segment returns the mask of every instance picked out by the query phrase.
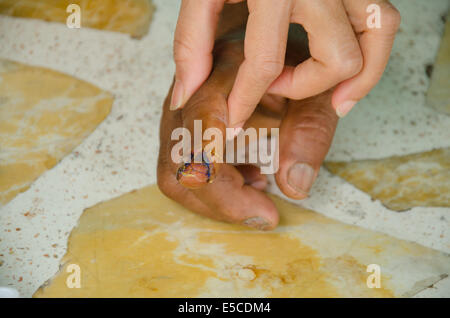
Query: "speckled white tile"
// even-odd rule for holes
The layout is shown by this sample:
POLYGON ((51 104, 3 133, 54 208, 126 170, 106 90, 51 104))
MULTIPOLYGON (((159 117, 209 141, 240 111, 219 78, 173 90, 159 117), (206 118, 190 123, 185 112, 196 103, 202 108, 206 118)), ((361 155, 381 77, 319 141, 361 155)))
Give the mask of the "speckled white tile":
POLYGON ((444 27, 442 19, 448 7, 448 1, 412 1, 405 1, 392 1, 400 11, 402 16, 402 22, 393 49, 388 66, 382 79, 371 93, 355 107, 347 117, 340 121, 338 130, 330 152, 327 159, 331 161, 345 161, 353 159, 382 158, 394 155, 414 153, 450 145, 450 116, 443 116, 425 106, 425 95, 430 81, 425 72, 426 65, 433 64, 441 39, 444 27))
MULTIPOLYGON (((138 42, 126 35, 88 29, 69 29, 63 25, 0 16, 0 56, 29 64, 47 67, 78 77, 115 94, 115 100, 111 114, 74 152, 36 181, 27 192, 19 195, 0 210, 0 251, 6 261, 0 268, 0 285, 16 287, 23 296, 30 296, 40 285, 57 271, 60 258, 64 255, 68 236, 84 209, 100 202, 155 182, 158 147, 158 126, 162 103, 173 75, 172 40, 178 9, 178 0, 155 0, 157 9, 148 35, 138 42), (29 211, 37 214, 31 218, 23 215, 29 211)), ((424 65, 432 63, 438 47, 443 26, 441 17, 448 5, 447 0, 435 0, 431 3, 421 0, 393 1, 402 12, 403 20, 388 70, 378 86, 339 126, 336 137, 328 158, 334 160, 377 158, 423 151, 433 148, 450 146, 450 117, 436 113, 424 106, 424 96, 428 83, 424 65)), ((391 212, 351 185, 323 170, 310 198, 301 204, 336 219, 386 233, 450 253, 449 208, 415 208, 406 213, 391 212)), ((444 282, 435 286, 433 295, 450 296, 449 284, 444 282)))

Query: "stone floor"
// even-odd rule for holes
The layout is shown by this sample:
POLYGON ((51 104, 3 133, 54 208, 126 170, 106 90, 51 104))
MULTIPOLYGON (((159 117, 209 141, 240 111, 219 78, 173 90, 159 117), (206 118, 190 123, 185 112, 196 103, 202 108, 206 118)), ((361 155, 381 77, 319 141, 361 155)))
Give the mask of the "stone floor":
MULTIPOLYGON (((154 18, 147 35, 138 41, 128 35, 86 28, 70 29, 63 24, 0 16, 0 57, 31 65, 49 68, 86 81, 114 95, 114 102, 110 115, 76 149, 52 169, 40 176, 27 191, 20 194, 0 209, 0 285, 17 288, 23 296, 30 296, 49 278, 57 272, 60 260, 66 251, 68 237, 84 210, 96 204, 154 183, 156 179, 155 169, 158 150, 158 127, 162 103, 173 75, 172 40, 178 9, 178 0, 157 0, 154 18)), ((436 0, 432 4, 419 0, 395 0, 394 4, 400 9, 403 19, 387 71, 378 86, 340 124, 327 161, 347 161, 377 159, 423 152, 450 146, 450 117, 425 106, 425 95, 429 80, 425 71, 428 65, 433 63, 440 41, 444 25, 441 18, 447 10, 448 1, 436 0)), ((401 213, 390 210, 364 192, 323 168, 308 200, 296 203, 343 222, 378 231, 448 253, 450 252, 450 209, 446 207, 416 207, 401 213)), ((450 296, 450 279, 447 278, 416 296, 450 296)), ((271 192, 278 192, 272 183, 271 192)))

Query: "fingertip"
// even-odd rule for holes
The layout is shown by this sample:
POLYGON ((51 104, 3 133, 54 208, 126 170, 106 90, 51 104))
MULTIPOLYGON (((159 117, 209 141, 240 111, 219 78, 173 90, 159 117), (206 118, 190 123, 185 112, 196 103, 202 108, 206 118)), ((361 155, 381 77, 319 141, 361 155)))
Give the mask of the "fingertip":
POLYGON ((267 231, 275 228, 276 224, 274 225, 267 220, 261 217, 257 216, 255 217, 251 217, 247 219, 242 222, 242 225, 263 231, 267 231))
POLYGON ((332 95, 331 102, 333 108, 336 112, 336 115, 340 118, 345 117, 354 107, 358 102, 361 98, 356 98, 352 92, 352 83, 353 79, 344 82, 338 85, 334 91, 332 95))
POLYGON ((283 194, 292 199, 297 200, 302 200, 308 198, 308 192, 305 192, 295 187, 294 182, 289 183, 288 179, 289 173, 289 167, 288 169, 284 169, 280 168, 280 169, 275 176, 275 179, 279 188, 283 194))
POLYGON ((356 104, 358 102, 353 100, 352 100, 348 100, 338 104, 336 107, 336 113, 338 117, 342 118, 346 116, 356 104))
POLYGON ((182 108, 184 104, 185 99, 185 95, 184 86, 181 80, 176 80, 173 87, 170 105, 170 110, 173 111, 182 108))
POLYGON ((266 189, 268 183, 266 179, 260 179, 255 181, 250 184, 252 187, 258 190, 262 191, 266 189))
POLYGON ((337 124, 337 117, 330 103, 330 95, 328 92, 324 94, 305 101, 296 101, 289 104, 288 111, 283 120, 280 130, 280 158, 279 169, 275 176, 278 186, 285 195, 291 198, 299 200, 307 198, 310 191, 319 173, 320 167, 327 154, 332 141, 337 124))
POLYGON ((273 201, 263 193, 259 191, 248 186, 243 187, 250 187, 251 191, 257 192, 259 196, 260 195, 264 196, 264 198, 259 199, 263 202, 257 202, 262 205, 258 208, 255 206, 256 213, 254 214, 249 213, 250 215, 243 220, 240 224, 249 227, 262 231, 267 231, 275 229, 279 223, 279 214, 277 209, 273 201))

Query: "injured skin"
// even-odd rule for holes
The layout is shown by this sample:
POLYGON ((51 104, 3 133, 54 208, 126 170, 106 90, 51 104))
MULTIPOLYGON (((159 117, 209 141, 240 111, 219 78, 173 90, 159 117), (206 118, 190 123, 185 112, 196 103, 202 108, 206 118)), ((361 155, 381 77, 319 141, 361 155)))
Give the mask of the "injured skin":
POLYGON ((187 163, 183 163, 178 170, 176 176, 177 180, 187 188, 194 189, 202 187, 204 184, 209 183, 214 181, 215 175, 215 167, 214 163, 209 160, 206 153, 202 151, 201 156, 201 162, 198 163, 194 162, 194 155, 192 152, 191 162, 187 163))

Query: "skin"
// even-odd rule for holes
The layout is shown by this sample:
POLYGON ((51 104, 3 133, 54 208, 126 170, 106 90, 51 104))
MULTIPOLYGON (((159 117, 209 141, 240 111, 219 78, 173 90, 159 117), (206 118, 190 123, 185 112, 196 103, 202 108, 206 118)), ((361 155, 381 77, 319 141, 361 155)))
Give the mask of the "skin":
POLYGON ((176 67, 176 80, 171 101, 171 109, 181 108, 206 80, 212 70, 214 41, 216 35, 224 30, 220 16, 230 10, 228 3, 239 3, 235 6, 249 11, 244 17, 237 15, 231 16, 231 20, 245 25, 246 30, 244 55, 227 101, 229 109, 229 127, 242 127, 266 92, 283 96, 290 99, 299 100, 316 95, 337 86, 332 94, 332 105, 339 116, 343 116, 376 85, 385 69, 400 21, 400 14, 388 0, 245 0, 183 0, 175 33, 174 52, 176 67), (310 58, 293 65, 285 64, 285 56, 289 23, 301 24, 308 33, 310 58), (370 14, 366 10, 372 4, 379 5, 381 28, 369 28, 367 20, 370 14))
MULTIPOLYGON (((204 178, 181 177, 177 181, 177 175, 180 165, 173 162, 171 158, 171 149, 178 141, 171 141, 171 133, 175 128, 185 127, 193 133, 193 121, 201 118, 203 130, 212 127, 220 129, 226 137, 225 128, 229 126, 229 117, 227 99, 230 93, 244 57, 244 40, 228 36, 234 35, 239 28, 231 26, 216 41, 214 46, 212 71, 208 78, 191 97, 183 108, 174 111, 170 110, 170 101, 175 82, 172 86, 164 103, 160 129, 160 150, 158 162, 158 185, 164 194, 198 214, 221 221, 242 224, 262 230, 269 230, 275 228, 279 220, 278 213, 273 203, 263 191, 267 185, 267 177, 259 173, 259 168, 249 165, 233 166, 228 164, 214 163, 215 180, 208 184, 204 178)), ((302 199, 306 197, 332 142, 338 119, 331 102, 332 92, 329 90, 319 95, 301 100, 293 100, 266 93, 244 127, 280 127, 280 133, 280 168, 275 176, 279 188, 288 196, 295 199, 302 199), (292 173, 292 169, 297 164, 308 169, 309 173, 292 173)), ((304 36, 297 30, 288 42, 285 62, 287 66, 298 64, 310 57, 304 36)))

